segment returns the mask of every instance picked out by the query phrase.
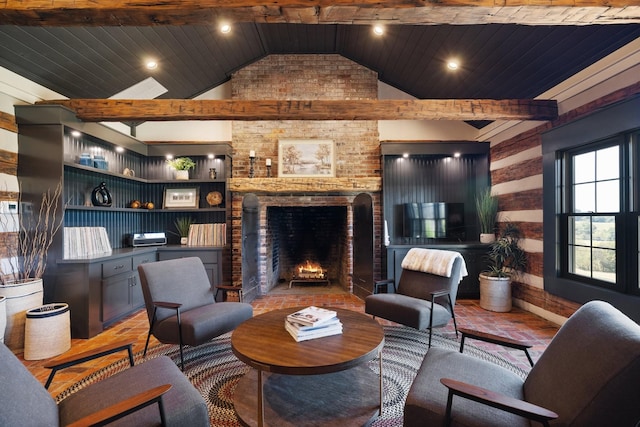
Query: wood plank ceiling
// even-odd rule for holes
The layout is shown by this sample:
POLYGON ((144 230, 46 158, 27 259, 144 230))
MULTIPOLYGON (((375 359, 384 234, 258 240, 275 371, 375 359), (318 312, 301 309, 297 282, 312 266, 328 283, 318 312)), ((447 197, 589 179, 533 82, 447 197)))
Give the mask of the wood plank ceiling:
MULTIPOLYGON (((349 21, 345 2, 317 3, 315 24, 301 23, 309 21, 295 1, 280 2, 279 14, 287 17, 269 20, 288 23, 265 23, 267 15, 258 13, 257 4, 240 0, 224 2, 226 7, 251 7, 251 14, 237 15, 230 34, 220 34, 213 19, 204 24, 202 15, 222 15, 221 10, 190 1, 165 1, 165 8, 149 6, 142 10, 122 2, 73 2, 74 6, 54 0, 43 6, 22 6, 26 2, 8 1, 0 12, 0 65, 69 98, 107 98, 151 76, 169 90, 159 98, 189 99, 223 83, 238 69, 271 54, 339 54, 377 72, 380 80, 420 99, 531 99, 640 36, 640 7, 615 2, 595 7, 535 7, 493 8, 486 0, 469 2, 481 7, 452 7, 445 1, 417 24, 408 17, 423 13, 423 9, 398 1, 386 5, 401 17, 395 21, 408 23, 387 25, 383 37, 374 37, 370 25, 352 25, 375 21, 366 17, 374 11, 385 12, 380 8, 370 7, 377 2, 359 2, 360 7, 351 9, 349 21), (450 18, 475 14, 475 20, 466 25, 451 24, 423 25, 447 14, 450 18), (463 67, 455 73, 446 72, 445 63, 451 57, 459 58, 463 67), (540 8, 546 11, 549 23, 557 24, 559 15, 564 15, 563 25, 523 25, 528 15, 532 24, 545 23, 540 8), (143 67, 144 59, 155 57, 161 65, 152 73, 143 67), (580 24, 627 22, 613 25, 564 25, 578 20, 580 24), (183 4, 180 13, 171 10, 172 5, 183 4), (317 25, 316 22, 330 22, 329 15, 338 23, 317 25), (298 15, 286 8, 297 6, 298 15), (406 10, 413 10, 414 15, 405 15, 406 10), (616 15, 617 21, 604 19, 616 15)), ((392 20, 386 11, 379 20, 392 20)), ((570 1, 573 6, 580 6, 582 1, 570 1)))

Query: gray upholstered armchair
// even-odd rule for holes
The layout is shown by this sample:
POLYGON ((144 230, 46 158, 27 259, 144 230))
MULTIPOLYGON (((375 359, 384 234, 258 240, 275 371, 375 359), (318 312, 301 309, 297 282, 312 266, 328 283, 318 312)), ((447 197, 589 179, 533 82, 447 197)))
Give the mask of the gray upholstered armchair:
POLYGON ((457 336, 457 327, 454 308, 460 279, 467 275, 466 265, 462 257, 458 252, 417 248, 411 248, 402 262, 402 271, 396 288, 394 279, 376 282, 374 286, 374 293, 365 298, 365 312, 375 317, 379 317, 420 330, 429 329, 429 346, 431 348, 432 328, 446 326, 452 318, 457 336), (380 293, 382 285, 388 288, 389 284, 393 285, 393 292, 380 293))
POLYGON ((133 357, 130 343, 116 343, 91 351, 70 356, 63 355, 48 362, 47 367, 53 369, 46 386, 50 384, 53 377, 59 370, 109 354, 121 351, 128 350, 131 367, 79 390, 57 404, 49 393, 4 344, 0 342, 0 382, 2 390, 0 394, 0 426, 63 426, 72 424, 85 426, 93 425, 150 426, 166 425, 171 426, 209 426, 209 417, 206 403, 200 394, 169 357, 161 356, 133 366, 133 357))
MULTIPOLYGON (((640 418, 640 326, 608 303, 593 300, 583 306, 571 316, 558 332, 525 379, 503 367, 456 351, 433 348, 428 351, 410 389, 405 403, 404 426, 531 426, 532 420, 549 425, 582 427, 617 426, 637 426, 640 418)), ((476 334, 473 338, 482 338, 483 334, 476 334)))
POLYGON ((251 304, 236 302, 215 302, 213 291, 201 259, 196 256, 142 264, 138 266, 145 304, 150 324, 149 332, 144 351, 145 356, 152 333, 161 343, 180 344, 181 366, 184 370, 183 345, 197 346, 234 329, 242 322, 252 317, 253 311, 251 304))

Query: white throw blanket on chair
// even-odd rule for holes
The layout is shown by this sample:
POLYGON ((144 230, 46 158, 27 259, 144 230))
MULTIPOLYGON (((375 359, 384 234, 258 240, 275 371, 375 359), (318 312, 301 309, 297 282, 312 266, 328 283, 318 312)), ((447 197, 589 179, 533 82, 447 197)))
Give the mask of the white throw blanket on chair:
POLYGON ((458 282, 464 277, 468 275, 465 261, 460 253, 453 251, 431 249, 415 248, 411 248, 403 260, 400 266, 404 269, 423 272, 446 277, 451 277, 453 264, 456 258, 460 258, 462 262, 458 282))

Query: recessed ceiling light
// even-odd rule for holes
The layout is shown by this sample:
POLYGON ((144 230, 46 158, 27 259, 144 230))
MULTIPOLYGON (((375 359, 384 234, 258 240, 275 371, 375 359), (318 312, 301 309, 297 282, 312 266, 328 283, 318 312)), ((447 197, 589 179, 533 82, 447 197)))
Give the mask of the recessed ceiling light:
POLYGON ((121 153, 125 151, 125 149, 123 147, 119 146, 118 146, 115 148, 116 152, 121 153))
POLYGON ((461 153, 459 152, 455 152, 454 154, 454 158, 459 158, 461 155, 461 153))
POLYGON ((404 158, 408 158, 409 156, 409 154, 407 153, 403 153, 402 157, 404 158))
POLYGON ((167 154, 166 157, 167 160, 169 160, 173 159, 173 155, 171 154, 167 154))
POLYGON ((158 66, 158 65, 157 61, 153 60, 148 60, 145 65, 147 69, 151 70, 155 70, 158 66))
POLYGON ((226 34, 230 32, 231 28, 232 27, 228 24, 222 24, 220 27, 220 31, 224 34, 226 34))
POLYGON ((456 59, 452 59, 447 62, 447 68, 450 70, 454 71, 458 69, 460 65, 458 60, 456 59))
POLYGON ((81 132, 80 132, 76 130, 72 130, 71 133, 72 136, 77 138, 81 136, 81 132))
POLYGON ((375 35, 380 36, 384 34, 384 28, 380 25, 376 25, 373 27, 373 31, 375 35))
POLYGON ((212 154, 208 154, 208 159, 214 159, 214 155, 212 154))

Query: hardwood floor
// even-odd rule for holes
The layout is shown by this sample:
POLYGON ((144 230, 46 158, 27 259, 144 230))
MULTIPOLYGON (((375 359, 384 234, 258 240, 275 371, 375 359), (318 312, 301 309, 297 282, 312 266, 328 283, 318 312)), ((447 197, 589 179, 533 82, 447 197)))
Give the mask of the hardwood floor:
MULTIPOLYGON (((530 341, 533 345, 531 353, 535 362, 559 327, 537 316, 517 308, 508 313, 493 313, 480 308, 477 300, 458 300, 456 304, 456 316, 459 327, 466 327, 488 332, 499 333, 508 337, 530 341)), ((298 293, 294 295, 279 294, 263 296, 253 301, 254 314, 260 314, 274 309, 309 305, 337 307, 364 312, 364 302, 357 297, 344 292, 336 293, 298 293)), ((90 339, 73 339, 70 352, 81 352, 115 340, 130 339, 135 340, 134 351, 143 351, 148 329, 148 322, 145 309, 115 324, 97 336, 90 339)), ((55 396, 90 373, 126 355, 122 353, 71 368, 64 369, 56 375, 49 391, 51 395, 55 396)), ((490 344, 471 341, 473 345, 498 353, 503 357, 528 370, 529 365, 523 352, 503 348, 490 344)), ((22 354, 17 355, 43 385, 49 374, 49 370, 43 367, 48 360, 26 361, 22 360, 22 354)), ((455 339, 453 321, 448 326, 435 331, 455 339)), ((380 320, 381 324, 391 324, 391 322, 380 320)), ((157 342, 152 336, 151 346, 157 342)))

